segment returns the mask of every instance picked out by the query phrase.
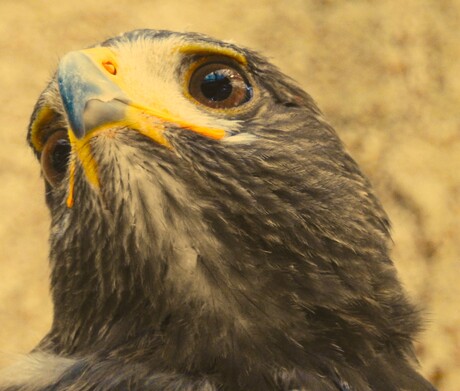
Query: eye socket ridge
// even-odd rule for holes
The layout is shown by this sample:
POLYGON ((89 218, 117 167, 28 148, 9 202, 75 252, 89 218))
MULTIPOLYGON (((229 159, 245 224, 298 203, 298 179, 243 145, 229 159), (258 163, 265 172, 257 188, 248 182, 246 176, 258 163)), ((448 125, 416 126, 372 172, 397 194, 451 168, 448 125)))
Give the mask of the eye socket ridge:
POLYGON ((207 61, 198 66, 193 70, 188 83, 188 92, 190 96, 200 103, 212 109, 230 109, 238 107, 250 101, 253 96, 253 88, 242 70, 237 65, 225 60, 207 61))

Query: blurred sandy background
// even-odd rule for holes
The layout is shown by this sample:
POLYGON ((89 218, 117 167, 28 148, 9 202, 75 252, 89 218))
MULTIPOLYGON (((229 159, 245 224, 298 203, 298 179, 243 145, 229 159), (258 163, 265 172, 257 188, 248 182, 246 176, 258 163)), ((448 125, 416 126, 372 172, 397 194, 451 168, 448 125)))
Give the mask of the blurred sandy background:
POLYGON ((82 0, 78 1, 0 0, 0 107, 1 117, 0 140, 0 367, 10 362, 14 354, 28 352, 48 330, 51 319, 51 308, 48 291, 47 241, 48 215, 45 208, 40 170, 25 142, 26 127, 34 102, 54 70, 60 56, 123 31, 142 27, 201 32, 257 49, 297 80, 315 99, 373 183, 393 222, 394 258, 403 281, 413 298, 426 309, 426 331, 419 336, 418 352, 424 373, 443 391, 460 390, 460 18, 460 0, 381 0, 377 1, 291 0, 176 1, 156 0, 82 0))

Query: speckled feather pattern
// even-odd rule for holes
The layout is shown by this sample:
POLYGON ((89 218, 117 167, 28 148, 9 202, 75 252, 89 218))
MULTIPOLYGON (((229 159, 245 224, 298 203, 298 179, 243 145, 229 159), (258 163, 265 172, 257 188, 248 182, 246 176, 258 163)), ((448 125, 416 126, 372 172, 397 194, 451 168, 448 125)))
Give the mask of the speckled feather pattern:
MULTIPOLYGON (((89 139, 103 185, 99 193, 89 185, 79 164, 76 168, 76 203, 70 210, 65 204, 67 189, 66 179, 55 189, 47 185, 47 200, 52 216, 50 243, 51 283, 55 319, 49 333, 36 349, 45 379, 49 361, 63 359, 62 372, 50 371, 48 385, 26 379, 0 383, 0 390, 96 390, 229 391, 248 390, 361 391, 434 390, 416 371, 411 342, 420 325, 418 313, 401 287, 388 252, 389 222, 367 181, 311 98, 258 54, 199 35, 139 30, 107 41, 102 45, 129 50, 141 39, 144 48, 151 42, 203 42, 239 51, 248 59, 248 70, 258 89, 257 101, 249 112, 229 118, 217 113, 216 120, 225 125, 229 138, 215 141, 175 125, 166 126, 165 135, 173 147, 173 152, 133 131, 122 131, 89 139)), ((46 103, 58 113, 55 126, 65 122, 54 80, 40 98, 35 112, 46 103)), ((24 362, 16 371, 29 371, 30 363, 24 362)), ((202 114, 209 120, 209 111, 202 114)))

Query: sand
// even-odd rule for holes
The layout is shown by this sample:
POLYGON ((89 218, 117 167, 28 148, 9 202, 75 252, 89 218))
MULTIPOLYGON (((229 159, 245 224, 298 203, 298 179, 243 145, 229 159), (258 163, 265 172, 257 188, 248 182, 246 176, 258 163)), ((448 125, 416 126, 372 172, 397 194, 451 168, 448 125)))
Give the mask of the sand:
POLYGON ((37 97, 52 75, 59 58, 68 51, 78 49, 124 31, 141 27, 201 32, 256 49, 268 57, 286 73, 292 76, 312 95, 373 184, 393 223, 393 259, 399 270, 401 279, 415 301, 425 309, 425 330, 418 338, 417 348, 422 372, 443 391, 458 391, 460 385, 460 214, 460 0, 387 0, 373 1, 293 0, 209 1, 97 0, 63 1, 29 0, 0 0, 0 105, 2 124, 0 131, 0 277, 0 368, 15 359, 15 355, 29 351, 48 330, 51 320, 51 303, 48 291, 47 236, 49 217, 45 207, 40 169, 25 142, 28 119, 37 97))

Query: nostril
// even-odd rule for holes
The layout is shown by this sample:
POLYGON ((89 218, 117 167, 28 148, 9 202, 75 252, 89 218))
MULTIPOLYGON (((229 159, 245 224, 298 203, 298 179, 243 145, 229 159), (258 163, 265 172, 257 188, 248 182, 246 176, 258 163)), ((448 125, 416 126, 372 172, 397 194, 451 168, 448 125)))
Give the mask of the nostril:
POLYGON ((105 61, 101 63, 103 64, 102 65, 110 74, 115 75, 117 74, 117 70, 114 64, 110 61, 105 61))

